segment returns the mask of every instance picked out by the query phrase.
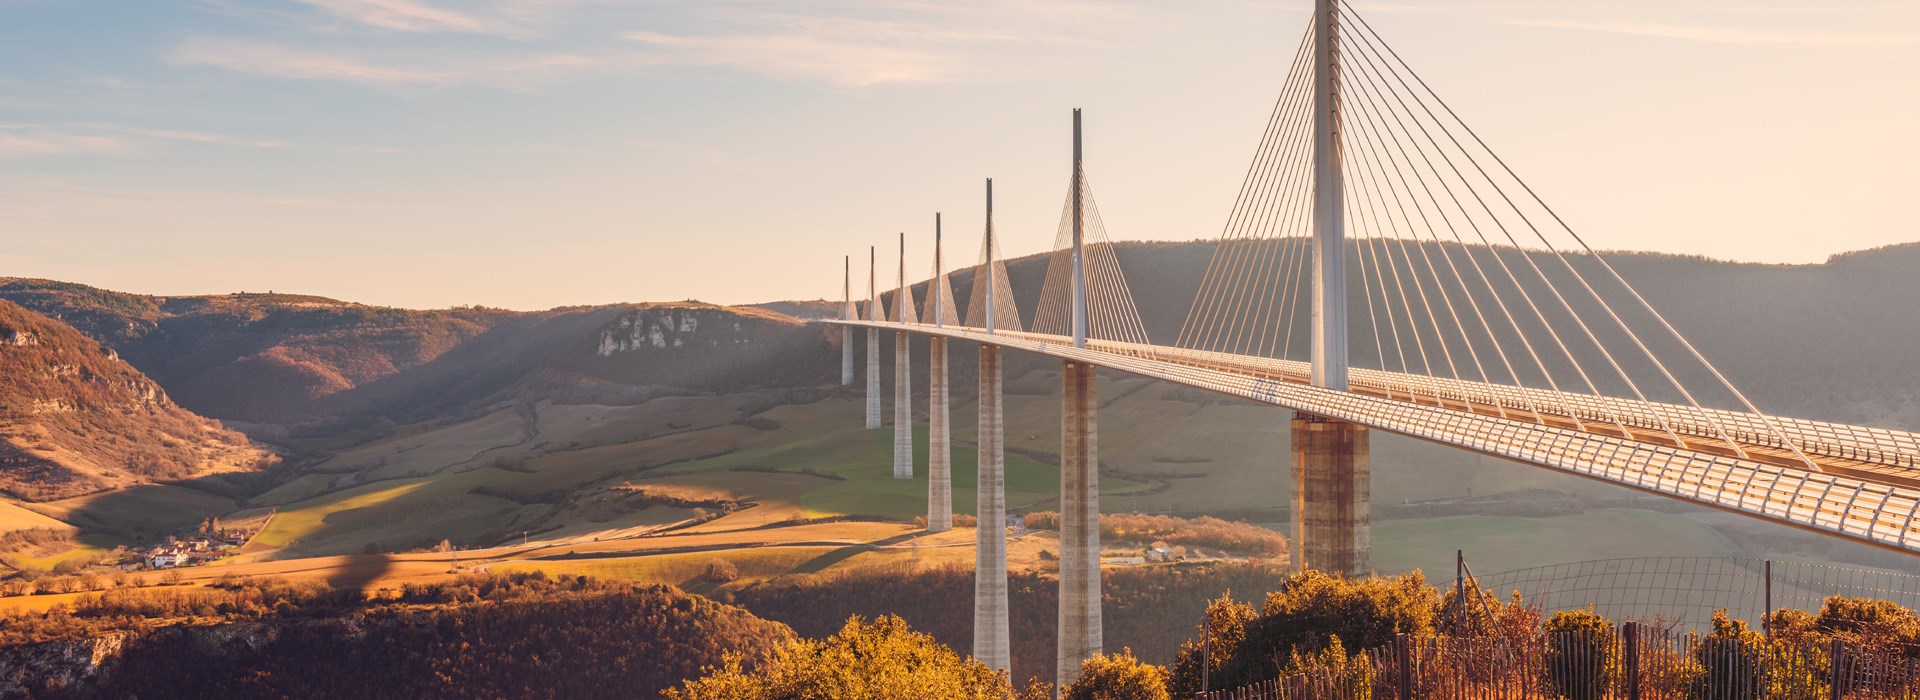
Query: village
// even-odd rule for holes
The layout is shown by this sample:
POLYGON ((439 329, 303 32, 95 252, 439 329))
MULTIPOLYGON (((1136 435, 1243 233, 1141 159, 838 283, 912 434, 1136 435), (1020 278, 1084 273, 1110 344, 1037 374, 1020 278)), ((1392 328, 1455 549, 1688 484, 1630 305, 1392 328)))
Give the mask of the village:
POLYGON ((206 564, 232 555, 249 542, 272 519, 270 514, 267 520, 250 527, 231 527, 222 524, 218 517, 209 517, 193 532, 167 535, 159 543, 149 547, 130 548, 120 566, 124 571, 143 567, 154 569, 168 569, 206 564))

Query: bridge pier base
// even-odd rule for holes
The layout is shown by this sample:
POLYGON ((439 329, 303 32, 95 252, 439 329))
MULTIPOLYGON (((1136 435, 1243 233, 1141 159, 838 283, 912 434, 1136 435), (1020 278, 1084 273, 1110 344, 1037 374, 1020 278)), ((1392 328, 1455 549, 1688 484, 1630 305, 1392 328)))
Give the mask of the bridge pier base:
POLYGON ((1294 570, 1313 569, 1350 576, 1366 574, 1371 570, 1369 436, 1366 426, 1299 412, 1291 421, 1294 458, 1292 555, 1294 570))
POLYGON ((947 348, 947 338, 931 337, 929 351, 929 434, 930 438, 927 532, 943 532, 952 529, 953 507, 951 476, 951 461, 947 348))
POLYGON ((867 370, 865 391, 866 409, 866 430, 878 429, 882 426, 881 395, 880 335, 878 330, 869 328, 864 331, 867 346, 866 355, 867 370))
POLYGON ((1065 685, 1075 679, 1083 662, 1100 651, 1103 645, 1101 590, 1096 402, 1095 387, 1096 368, 1089 364, 1065 361, 1062 375, 1064 404, 1062 425, 1059 594, 1057 681, 1065 685))
POLYGON ((894 450, 893 479, 911 479, 913 475, 913 461, 911 391, 910 334, 903 331, 895 333, 895 357, 894 450))
POLYGON ((841 327, 842 369, 841 385, 850 386, 854 380, 854 355, 853 346, 855 330, 851 328, 841 327))
POLYGON ((1010 650, 1004 480, 1004 421, 1000 347, 984 344, 980 347, 977 508, 976 592, 974 611, 974 657, 994 669, 1010 669, 1010 650))

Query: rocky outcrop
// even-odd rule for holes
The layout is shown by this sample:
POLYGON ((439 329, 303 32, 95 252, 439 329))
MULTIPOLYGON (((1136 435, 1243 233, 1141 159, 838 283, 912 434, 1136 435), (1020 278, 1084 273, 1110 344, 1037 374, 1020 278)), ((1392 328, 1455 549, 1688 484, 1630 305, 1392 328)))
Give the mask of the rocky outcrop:
POLYGON ((116 633, 88 639, 50 642, 16 647, 0 652, 0 697, 25 697, 42 688, 70 688, 91 684, 123 650, 130 633, 116 633))

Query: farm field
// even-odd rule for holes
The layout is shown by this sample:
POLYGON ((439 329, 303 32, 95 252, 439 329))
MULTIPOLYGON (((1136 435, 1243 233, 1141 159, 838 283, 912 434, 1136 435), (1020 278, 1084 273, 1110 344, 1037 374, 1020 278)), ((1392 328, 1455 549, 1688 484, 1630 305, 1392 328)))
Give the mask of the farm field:
POLYGON ((1738 551, 1733 542, 1707 525, 1685 516, 1646 510, 1621 508, 1590 510, 1584 513, 1542 518, 1498 516, 1461 516, 1374 523, 1372 535, 1374 565, 1382 573, 1400 573, 1418 568, 1436 580, 1453 580, 1455 549, 1464 550, 1470 566, 1481 575, 1536 566, 1606 558, 1648 556, 1730 556, 1738 551))

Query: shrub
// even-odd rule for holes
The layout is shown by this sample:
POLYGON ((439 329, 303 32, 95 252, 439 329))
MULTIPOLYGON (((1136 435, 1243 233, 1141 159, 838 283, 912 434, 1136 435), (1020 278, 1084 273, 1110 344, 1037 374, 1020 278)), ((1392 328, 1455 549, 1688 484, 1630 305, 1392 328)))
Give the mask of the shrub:
POLYGON ((1191 697, 1201 691, 1203 673, 1202 664, 1211 660, 1209 672, 1217 672, 1229 662, 1245 638, 1247 625, 1258 617, 1258 612, 1253 606, 1233 600, 1231 590, 1209 602, 1206 611, 1206 619, 1200 627, 1202 639, 1184 641, 1170 672, 1169 687, 1174 696, 1191 697))
MULTIPOLYGON (((1132 542, 1144 544, 1161 541, 1171 544, 1214 548, 1264 557, 1281 557, 1288 551, 1285 539, 1279 533, 1254 525, 1206 516, 1190 519, 1161 515, 1127 514, 1103 514, 1100 518, 1101 538, 1108 542, 1132 542)), ((1053 512, 1036 512, 1025 515, 1024 524, 1029 530, 1056 530, 1060 527, 1058 514, 1053 512)))
POLYGON ((1343 691, 1342 700, 1371 700, 1375 669, 1370 659, 1363 655, 1350 656, 1338 637, 1334 634, 1323 648, 1317 651, 1303 654, 1298 648, 1292 652, 1287 666, 1282 672, 1283 676, 1310 674, 1333 683, 1343 691))
POLYGON ((889 615, 869 622, 855 615, 839 632, 824 640, 796 640, 775 647, 748 670, 746 656, 731 653, 721 667, 664 694, 668 700, 757 700, 765 698, 896 698, 900 699, 991 698, 1010 700, 1014 695, 1005 675, 975 660, 964 658, 928 635, 913 631, 901 618, 889 615))
POLYGON ((1062 695, 1062 700, 1169 700, 1166 670, 1141 662, 1133 656, 1130 648, 1124 648, 1118 655, 1097 654, 1083 662, 1079 675, 1062 695))
POLYGON ((737 580, 740 574, 737 567, 730 561, 725 559, 715 559, 707 564, 703 577, 707 581, 714 583, 728 583, 737 580))
POLYGON ((1548 636, 1545 657, 1548 684, 1557 695, 1568 700, 1600 700, 1605 697, 1608 679, 1619 669, 1618 640, 1612 623, 1589 607, 1583 610, 1556 612, 1544 625, 1548 636))
POLYGON ((1714 612, 1711 633, 1696 640, 1684 687, 1688 698, 1702 700, 1817 700, 1829 697, 1829 688, 1824 678, 1829 666, 1817 647, 1808 647, 1780 640, 1771 640, 1749 629, 1743 621, 1729 618, 1724 609, 1714 612))
MULTIPOLYGON (((1345 655, 1390 643, 1398 633, 1417 636, 1432 635, 1439 606, 1439 596, 1418 571, 1397 577, 1350 579, 1310 570, 1290 575, 1279 590, 1269 595, 1258 616, 1230 601, 1217 601, 1208 609, 1221 627, 1212 650, 1218 676, 1253 681, 1276 678, 1296 653, 1320 653, 1337 644, 1345 655)), ((1182 652, 1184 662, 1177 662, 1175 692, 1184 693, 1197 690, 1198 660, 1191 657, 1199 651, 1191 642, 1182 652)))

